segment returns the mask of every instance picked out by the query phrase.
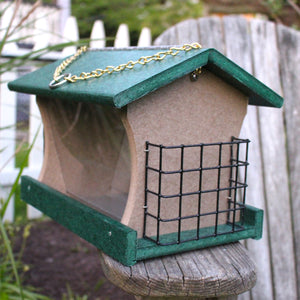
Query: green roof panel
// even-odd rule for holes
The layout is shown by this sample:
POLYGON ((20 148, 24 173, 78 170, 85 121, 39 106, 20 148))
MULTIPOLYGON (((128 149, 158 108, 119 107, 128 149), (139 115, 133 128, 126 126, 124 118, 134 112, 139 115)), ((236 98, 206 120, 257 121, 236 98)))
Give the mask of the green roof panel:
MULTIPOLYGON (((9 83, 9 89, 19 92, 32 94, 54 98, 59 98, 74 101, 90 102, 102 104, 106 104, 120 108, 141 97, 168 84, 177 79, 192 72, 197 68, 205 66, 216 75, 222 78, 227 82, 249 96, 249 104, 263 106, 281 107, 283 103, 283 99, 277 94, 234 63, 218 52, 214 49, 197 49, 186 52, 181 50, 176 56, 167 55, 162 61, 152 61, 144 65, 136 64, 132 70, 127 69, 123 71, 104 75, 99 78, 92 78, 74 83, 67 83, 54 89, 49 89, 49 84, 53 79, 53 73, 62 60, 48 65, 38 70, 9 83)), ((164 48, 159 47, 139 48, 134 47, 122 49, 112 48, 106 48, 99 50, 90 50, 80 55, 81 56, 66 68, 64 73, 70 73, 73 75, 80 75, 81 72, 90 72, 98 68, 104 69, 108 66, 117 66, 128 62, 137 60, 141 57, 156 54, 157 52, 169 49, 167 46, 164 48)))

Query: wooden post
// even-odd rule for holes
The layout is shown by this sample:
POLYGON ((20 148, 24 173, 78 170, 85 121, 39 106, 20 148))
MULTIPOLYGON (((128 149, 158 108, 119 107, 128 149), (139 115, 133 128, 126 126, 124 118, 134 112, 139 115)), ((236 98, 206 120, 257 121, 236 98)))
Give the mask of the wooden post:
POLYGON ((143 47, 150 46, 151 44, 151 32, 150 28, 146 27, 142 28, 142 29, 139 37, 137 46, 139 47, 143 47))
POLYGON ((101 260, 102 268, 107 278, 112 282, 127 292, 134 295, 139 300, 165 300, 182 299, 186 300, 193 299, 225 299, 230 300, 237 299, 237 295, 242 293, 252 288, 256 281, 255 267, 246 250, 239 242, 230 244, 208 248, 139 262, 133 266, 127 267, 116 261, 103 253, 100 254, 101 260))
POLYGON ((35 26, 33 39, 34 43, 33 51, 39 50, 45 48, 49 46, 49 42, 51 41, 51 30, 47 18, 37 18, 39 19, 35 20, 35 26))
MULTIPOLYGON (((16 147, 15 143, 16 131, 16 107, 17 99, 16 94, 11 93, 8 89, 7 82, 18 77, 15 71, 7 71, 0 76, 0 149, 1 153, 0 162, 0 198, 6 200, 10 192, 12 179, 14 175, 15 165, 15 159, 14 159, 16 147)), ((10 5, 6 10, 3 10, 3 14, 0 19, 0 28, 6 28, 12 19, 14 12, 14 5, 10 5)), ((14 199, 11 199, 5 213, 3 220, 13 222, 14 218, 14 199)), ((2 53, 14 53, 17 51, 18 47, 14 41, 10 43, 5 43, 3 48, 2 53)), ((0 30, 0 39, 2 40, 4 37, 5 30, 0 30)), ((16 33, 10 38, 13 40, 18 38, 18 33, 16 33)), ((12 24, 14 25, 16 21, 12 24)))
MULTIPOLYGON (((16 78, 17 74, 12 71, 10 71, 3 74, 0 79, 0 108, 1 106, 0 115, 0 147, 1 151, 0 164, 0 174, 4 172, 5 176, 0 176, 0 187, 1 185, 0 198, 6 200, 9 194, 11 186, 10 184, 14 175, 15 165, 15 159, 14 159, 16 147, 15 143, 16 131, 16 105, 17 101, 16 94, 15 95, 10 91, 8 89, 6 82, 7 82, 16 78)), ((4 216, 4 220, 12 222, 14 219, 14 199, 11 199, 4 216)))
MULTIPOLYGON (((75 17, 69 17, 67 20, 64 31, 63 35, 64 39, 64 42, 75 42, 79 40, 79 34, 78 30, 77 21, 75 17)), ((69 46, 64 48, 62 53, 62 57, 67 57, 65 56, 73 55, 76 51, 76 46, 69 46)))

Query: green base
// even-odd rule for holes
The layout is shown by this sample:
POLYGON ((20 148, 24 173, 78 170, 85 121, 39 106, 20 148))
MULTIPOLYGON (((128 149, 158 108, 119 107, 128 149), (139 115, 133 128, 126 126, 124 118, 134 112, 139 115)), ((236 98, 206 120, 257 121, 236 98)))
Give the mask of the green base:
MULTIPOLYGON (((218 232, 222 231, 224 234, 172 245, 164 246, 158 245, 152 241, 144 239, 138 239, 136 231, 105 215, 53 189, 46 185, 27 176, 23 176, 21 186, 21 196, 24 201, 38 209, 59 223, 100 249, 107 254, 128 267, 140 260, 162 256, 192 250, 228 243, 249 238, 260 239, 262 235, 263 215, 263 211, 247 205, 244 212, 244 222, 242 231, 230 232, 232 226, 228 225, 218 226, 218 232)), ((161 236, 166 241, 172 241, 177 233, 161 236)), ((192 236, 196 236, 196 230, 181 233, 185 237, 192 236)), ((214 227, 200 229, 208 235, 213 233, 214 227)))

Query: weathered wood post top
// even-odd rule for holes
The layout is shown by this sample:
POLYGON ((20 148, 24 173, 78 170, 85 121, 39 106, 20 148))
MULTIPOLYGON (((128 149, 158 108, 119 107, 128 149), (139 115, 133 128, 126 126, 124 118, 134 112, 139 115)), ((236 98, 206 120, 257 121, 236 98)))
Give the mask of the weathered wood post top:
POLYGON ((10 83, 9 88, 18 92, 36 94, 45 129, 45 155, 42 171, 38 181, 28 177, 22 178, 22 198, 123 264, 130 266, 140 260, 251 238, 257 239, 261 237, 263 212, 259 209, 246 205, 248 139, 239 138, 240 130, 248 105, 281 107, 284 101, 281 97, 214 49, 202 49, 198 43, 174 48, 164 47, 91 50, 83 48, 70 58, 49 65, 10 83))

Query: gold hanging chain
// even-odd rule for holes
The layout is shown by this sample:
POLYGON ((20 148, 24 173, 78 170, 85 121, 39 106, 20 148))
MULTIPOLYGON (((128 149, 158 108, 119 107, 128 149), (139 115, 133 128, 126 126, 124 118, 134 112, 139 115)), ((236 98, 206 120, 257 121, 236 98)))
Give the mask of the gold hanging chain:
MULTIPOLYGON (((172 47, 168 50, 159 52, 153 55, 140 57, 137 61, 130 61, 125 64, 121 64, 115 67, 113 66, 108 66, 104 69, 98 68, 90 72, 83 72, 79 75, 73 75, 69 73, 63 74, 66 68, 79 58, 82 54, 88 51, 87 46, 84 46, 77 50, 77 52, 72 56, 63 61, 56 69, 53 75, 53 79, 49 85, 50 88, 54 88, 58 87, 67 82, 74 83, 78 80, 85 80, 91 78, 98 78, 105 74, 111 74, 115 72, 119 72, 128 69, 133 69, 136 64, 145 65, 152 61, 160 61, 166 58, 168 55, 175 56, 181 51, 187 52, 196 49, 200 49, 203 47, 198 43, 194 43, 190 44, 185 44, 180 47, 172 47)), ((196 69, 195 74, 199 74, 201 69, 196 69)))

